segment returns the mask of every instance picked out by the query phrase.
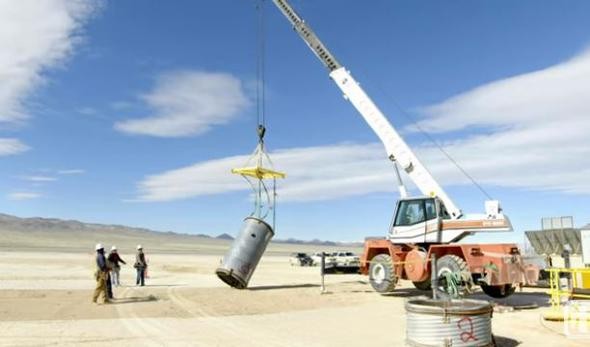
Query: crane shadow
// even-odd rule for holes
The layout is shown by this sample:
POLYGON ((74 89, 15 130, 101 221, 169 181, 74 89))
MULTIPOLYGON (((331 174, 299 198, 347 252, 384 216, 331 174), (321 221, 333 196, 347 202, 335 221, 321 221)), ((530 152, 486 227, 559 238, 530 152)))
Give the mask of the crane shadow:
POLYGON ((431 297, 432 292, 430 291, 425 291, 417 289, 411 288, 408 288, 404 289, 395 289, 393 292, 389 293, 385 293, 381 294, 382 296, 389 297, 396 297, 405 298, 409 297, 426 296, 431 297))
POLYGON ((515 347, 521 344, 521 342, 511 338, 501 336, 493 335, 494 342, 497 347, 515 347))
POLYGON ((533 309, 539 307, 546 307, 550 306, 550 298, 549 294, 538 292, 517 292, 506 298, 493 298, 488 296, 482 292, 478 292, 469 296, 469 298, 483 300, 495 303, 500 305, 513 307, 515 309, 533 309))
POLYGON ((292 285, 277 285, 263 286, 249 287, 248 290, 255 291, 273 290, 286 289, 310 288, 319 287, 321 286, 317 284, 294 284, 292 285))

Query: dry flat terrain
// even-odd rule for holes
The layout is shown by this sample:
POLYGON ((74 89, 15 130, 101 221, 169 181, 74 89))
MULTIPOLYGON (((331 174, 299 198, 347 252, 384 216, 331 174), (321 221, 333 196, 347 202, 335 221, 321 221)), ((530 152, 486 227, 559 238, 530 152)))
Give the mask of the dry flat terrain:
MULTIPOLYGON (((160 251, 152 253, 149 243, 144 242, 150 265, 147 287, 134 287, 133 268, 128 265, 122 269, 122 287, 115 289, 116 303, 108 305, 91 304, 93 261, 93 252, 33 251, 33 245, 25 250, 3 249, 0 254, 0 346, 76 345, 177 346, 403 346, 405 336, 404 301, 407 297, 421 294, 405 281, 394 295, 384 296, 373 292, 362 275, 333 275, 327 277, 327 294, 320 295, 318 268, 291 267, 285 254, 302 248, 291 245, 274 245, 258 267, 248 290, 235 290, 222 284, 213 273, 222 253, 230 243, 213 241, 198 247, 202 252, 178 254, 174 247, 164 243, 153 246, 160 251)), ((587 342, 571 340, 564 337, 560 323, 541 323, 540 309, 493 314, 493 330, 502 346, 588 346, 587 342)), ((544 306, 548 300, 543 290, 528 291, 510 299, 525 302, 535 301, 544 306)), ((120 245, 122 258, 132 263, 134 239, 120 245)), ((92 250, 92 239, 88 243, 92 250)))

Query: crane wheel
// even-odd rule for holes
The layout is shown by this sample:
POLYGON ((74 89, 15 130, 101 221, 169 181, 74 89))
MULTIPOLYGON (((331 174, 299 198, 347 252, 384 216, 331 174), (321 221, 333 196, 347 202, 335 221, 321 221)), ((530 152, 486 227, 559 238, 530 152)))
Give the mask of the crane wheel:
POLYGON ((412 282, 415 287, 416 288, 420 290, 427 291, 432 289, 431 284, 431 280, 429 277, 428 279, 423 281, 417 282, 412 282))
POLYGON ((393 291, 397 283, 398 279, 395 273, 393 263, 389 254, 378 254, 371 259, 369 270, 369 281, 374 290, 380 293, 388 293, 393 291))
POLYGON ((489 285, 481 284, 480 286, 483 292, 487 295, 493 298, 505 298, 511 295, 515 292, 516 288, 517 287, 513 287, 511 284, 499 285, 489 285))
POLYGON ((436 263, 438 283, 438 290, 444 293, 456 296, 462 296, 470 292, 473 282, 469 268, 465 260, 460 257, 455 255, 447 254, 438 259, 436 263), (460 284, 455 287, 456 292, 449 292, 450 284, 446 283, 446 277, 451 274, 460 276, 460 284))

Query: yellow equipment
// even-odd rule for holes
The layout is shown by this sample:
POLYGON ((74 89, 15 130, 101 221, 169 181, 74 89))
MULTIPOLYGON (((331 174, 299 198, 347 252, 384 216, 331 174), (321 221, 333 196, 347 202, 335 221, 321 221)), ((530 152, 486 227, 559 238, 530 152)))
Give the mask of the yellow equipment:
POLYGON ((263 125, 258 125, 258 135, 259 139, 257 147, 244 166, 239 168, 235 168, 231 170, 232 173, 241 175, 251 186, 255 194, 255 207, 250 216, 256 217, 260 219, 265 219, 272 210, 272 226, 274 230, 275 218, 276 192, 276 179, 281 179, 286 177, 285 173, 274 170, 273 164, 265 149, 264 142, 264 137, 266 130, 263 125), (264 180, 272 180, 272 194, 264 180))

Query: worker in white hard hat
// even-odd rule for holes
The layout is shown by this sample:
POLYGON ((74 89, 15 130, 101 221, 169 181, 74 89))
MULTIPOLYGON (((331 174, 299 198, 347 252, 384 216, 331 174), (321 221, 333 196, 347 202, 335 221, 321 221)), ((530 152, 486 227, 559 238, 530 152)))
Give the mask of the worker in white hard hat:
POLYGON ((106 259, 104 255, 104 246, 99 243, 95 245, 96 255, 96 264, 97 268, 95 273, 96 285, 93 297, 93 302, 97 304, 98 297, 102 294, 104 303, 109 303, 107 289, 108 269, 106 259))
POLYGON ((113 245, 107 259, 110 264, 111 270, 110 272, 111 276, 111 282, 112 286, 120 286, 120 269, 121 267, 119 263, 127 264, 118 254, 117 247, 113 245))
POLYGON ((145 284, 145 276, 147 267, 147 263, 145 258, 145 254, 143 253, 143 249, 142 245, 137 245, 136 262, 135 260, 134 268, 136 268, 137 272, 136 286, 137 285, 144 286, 145 284))

